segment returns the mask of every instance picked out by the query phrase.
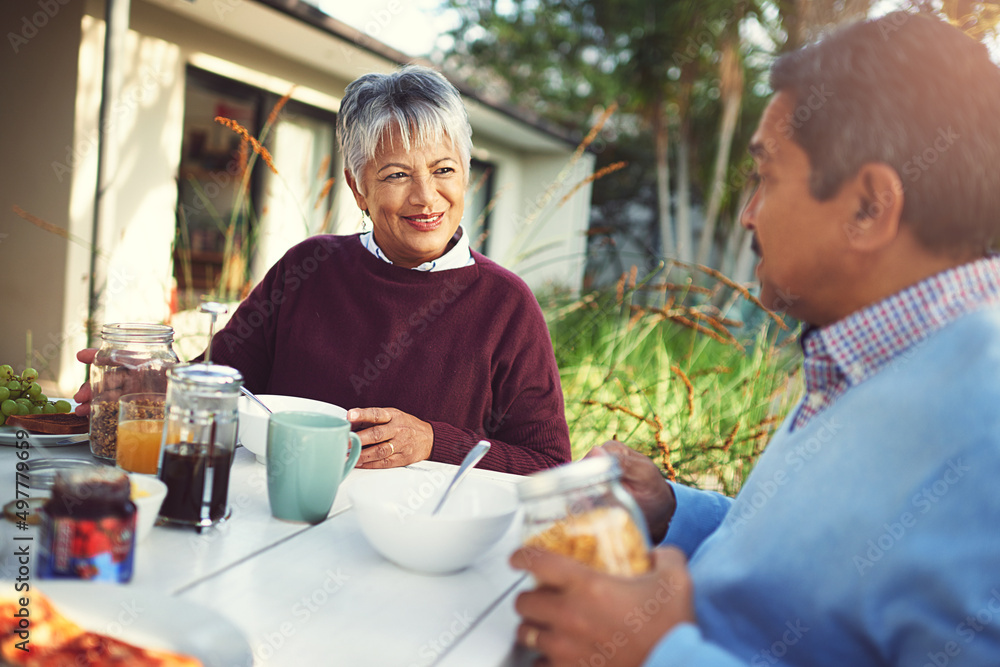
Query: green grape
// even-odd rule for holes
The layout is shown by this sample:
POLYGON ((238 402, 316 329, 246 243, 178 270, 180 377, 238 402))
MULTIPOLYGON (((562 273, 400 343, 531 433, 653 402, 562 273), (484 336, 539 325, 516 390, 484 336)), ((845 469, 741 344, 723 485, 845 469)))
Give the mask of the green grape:
POLYGON ((43 408, 43 414, 55 414, 57 411, 55 404, 51 402, 46 402, 43 408))
POLYGON ((0 403, 0 411, 6 416, 17 414, 19 406, 14 400, 7 399, 0 403))
POLYGON ((10 380, 6 385, 7 389, 12 393, 19 392, 23 389, 21 383, 17 380, 10 380))
POLYGON ((38 397, 42 394, 42 390, 40 385, 36 382, 32 382, 26 392, 27 397, 33 401, 38 400, 38 397))
POLYGON ((59 413, 70 413, 71 406, 69 402, 65 400, 59 400, 55 402, 56 411, 59 413))
POLYGON ((27 415, 30 413, 30 407, 26 406, 22 404, 17 404, 18 412, 16 413, 20 416, 27 415))
POLYGON ((0 379, 4 379, 8 380, 14 376, 13 368, 9 365, 5 364, 0 367, 0 379))
POLYGON ((38 377, 38 370, 29 367, 24 370, 21 375, 22 379, 26 381, 31 382, 35 381, 38 377))
POLYGON ((1 413, 0 414, 0 426, 4 426, 7 417, 8 416, 1 413))
POLYGON ((33 404, 29 409, 29 414, 42 414, 43 410, 42 406, 36 405, 33 404))
POLYGON ((17 404, 25 407, 30 408, 32 404, 30 400, 26 398, 22 397, 14 399, 17 404))
POLYGON ((48 402, 48 397, 44 394, 40 394, 34 399, 33 399, 36 404, 44 404, 48 402))
POLYGON ((0 386, 0 402, 10 399, 10 392, 8 388, 4 385, 5 386, 0 386))

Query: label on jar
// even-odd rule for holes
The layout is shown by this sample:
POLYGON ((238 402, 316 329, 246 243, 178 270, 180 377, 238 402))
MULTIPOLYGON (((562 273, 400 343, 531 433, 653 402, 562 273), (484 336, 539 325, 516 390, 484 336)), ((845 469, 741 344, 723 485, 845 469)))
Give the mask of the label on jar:
POLYGON ((132 577, 134 550, 135 512, 124 518, 114 516, 92 519, 82 519, 67 517, 46 518, 42 525, 39 578, 68 578, 115 582, 128 582, 132 577))

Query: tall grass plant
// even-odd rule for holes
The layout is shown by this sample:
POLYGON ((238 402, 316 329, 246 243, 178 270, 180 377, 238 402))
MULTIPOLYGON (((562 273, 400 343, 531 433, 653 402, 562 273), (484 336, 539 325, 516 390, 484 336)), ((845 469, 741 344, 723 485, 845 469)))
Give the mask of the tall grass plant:
POLYGON ((561 375, 574 460, 608 439, 616 439, 651 457, 670 479, 734 495, 740 488, 769 439, 801 393, 798 370, 800 358, 786 325, 776 316, 765 312, 747 291, 718 275, 709 276, 717 283, 705 293, 688 278, 681 283, 635 284, 635 272, 619 281, 618 288, 573 299, 553 293, 542 297, 561 375), (728 313, 754 314, 754 326, 728 317, 728 313), (721 296, 727 307, 715 307, 721 296))

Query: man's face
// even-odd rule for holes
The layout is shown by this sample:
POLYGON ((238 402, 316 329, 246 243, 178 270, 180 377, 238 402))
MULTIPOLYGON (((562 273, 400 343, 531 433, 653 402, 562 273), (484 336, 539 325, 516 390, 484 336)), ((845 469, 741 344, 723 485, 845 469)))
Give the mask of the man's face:
POLYGON ((842 308, 850 296, 845 274, 845 251, 847 247, 847 234, 858 210, 844 188, 828 201, 821 202, 813 198, 809 190, 811 168, 807 153, 792 140, 792 128, 788 121, 794 119, 794 98, 788 93, 779 93, 769 103, 751 140, 750 151, 756 163, 760 181, 741 218, 741 223, 754 234, 754 250, 761 257, 755 272, 761 284, 761 301, 769 308, 821 327, 847 314, 842 308))

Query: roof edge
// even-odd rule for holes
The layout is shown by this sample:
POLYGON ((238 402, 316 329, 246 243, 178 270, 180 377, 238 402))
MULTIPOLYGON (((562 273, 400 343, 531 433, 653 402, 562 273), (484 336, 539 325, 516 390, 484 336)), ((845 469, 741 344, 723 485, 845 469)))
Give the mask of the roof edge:
POLYGON ((572 146, 579 145, 584 135, 569 130, 515 106, 488 99, 468 85, 426 58, 409 56, 375 39, 363 32, 325 13, 316 7, 301 0, 253 0, 258 3, 280 12, 340 39, 351 42, 354 46, 398 65, 421 64, 439 71, 464 95, 513 119, 526 124, 551 137, 572 146))

